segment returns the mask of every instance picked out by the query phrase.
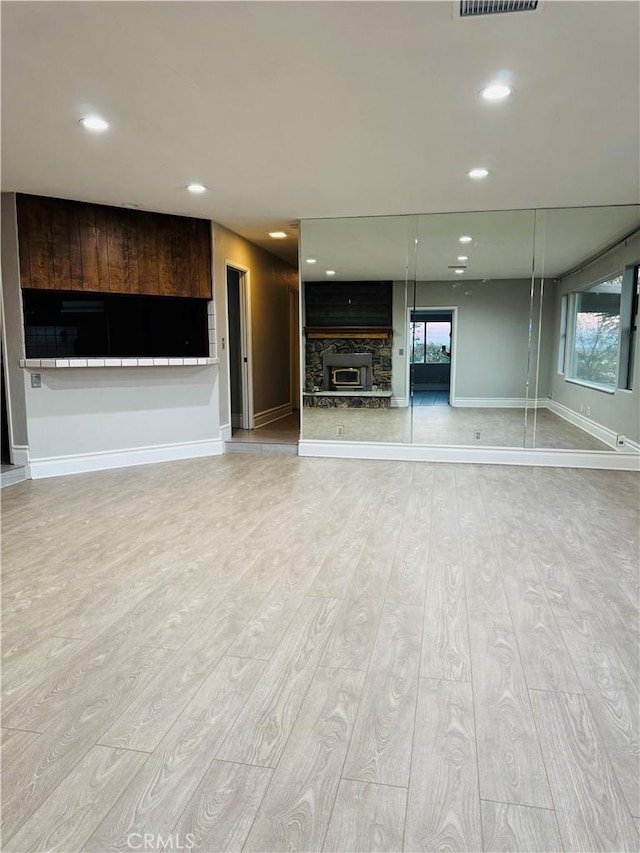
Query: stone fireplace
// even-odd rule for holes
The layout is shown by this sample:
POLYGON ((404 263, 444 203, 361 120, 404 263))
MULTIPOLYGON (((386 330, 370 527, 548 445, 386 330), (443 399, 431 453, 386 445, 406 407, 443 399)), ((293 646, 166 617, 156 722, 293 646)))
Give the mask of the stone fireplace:
POLYGON ((366 367, 366 373, 365 390, 370 392, 375 385, 380 391, 391 391, 392 369, 392 343, 391 334, 382 338, 307 338, 305 348, 305 391, 310 392, 315 388, 326 392, 330 391, 331 370, 336 367, 366 367))

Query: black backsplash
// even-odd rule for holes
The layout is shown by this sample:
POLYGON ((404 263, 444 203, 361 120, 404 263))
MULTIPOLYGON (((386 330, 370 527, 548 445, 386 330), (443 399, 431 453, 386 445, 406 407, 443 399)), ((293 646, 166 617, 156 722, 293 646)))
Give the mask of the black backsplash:
POLYGON ((99 357, 193 357, 208 356, 207 317, 207 300, 203 299, 37 290, 23 290, 26 354, 26 358, 99 357))

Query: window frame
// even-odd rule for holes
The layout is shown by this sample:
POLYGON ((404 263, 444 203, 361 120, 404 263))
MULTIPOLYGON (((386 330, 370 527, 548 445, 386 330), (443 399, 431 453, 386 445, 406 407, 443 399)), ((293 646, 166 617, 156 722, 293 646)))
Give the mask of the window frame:
POLYGON ((623 301, 624 269, 611 272, 567 294, 568 298, 567 309, 568 307, 564 365, 564 381, 604 393, 613 394, 619 389, 621 356, 621 342, 623 319, 623 301), (616 355, 616 368, 615 377, 612 384, 603 384, 587 380, 573 375, 576 361, 576 343, 578 296, 604 283, 611 282, 618 277, 622 277, 620 299, 619 318, 616 355))

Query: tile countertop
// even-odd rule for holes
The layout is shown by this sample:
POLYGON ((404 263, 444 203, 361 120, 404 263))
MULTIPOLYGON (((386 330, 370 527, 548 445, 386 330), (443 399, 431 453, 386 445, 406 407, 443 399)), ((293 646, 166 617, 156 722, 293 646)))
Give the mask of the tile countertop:
POLYGON ((103 358, 58 358, 20 359, 20 367, 25 368, 49 369, 70 368, 149 367, 186 366, 200 366, 218 364, 220 360, 210 357, 148 357, 128 358, 107 357, 103 358))

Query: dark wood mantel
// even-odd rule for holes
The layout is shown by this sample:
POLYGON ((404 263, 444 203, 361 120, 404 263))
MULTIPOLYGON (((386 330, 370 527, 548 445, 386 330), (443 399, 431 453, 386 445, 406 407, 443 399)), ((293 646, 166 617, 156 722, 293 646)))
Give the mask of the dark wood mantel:
POLYGON ((306 327, 305 332, 307 339, 383 339, 392 335, 392 326, 361 326, 355 327, 337 326, 335 327, 306 327))

